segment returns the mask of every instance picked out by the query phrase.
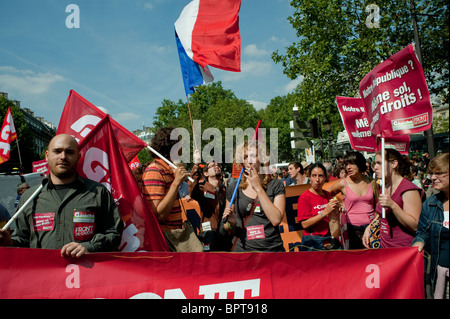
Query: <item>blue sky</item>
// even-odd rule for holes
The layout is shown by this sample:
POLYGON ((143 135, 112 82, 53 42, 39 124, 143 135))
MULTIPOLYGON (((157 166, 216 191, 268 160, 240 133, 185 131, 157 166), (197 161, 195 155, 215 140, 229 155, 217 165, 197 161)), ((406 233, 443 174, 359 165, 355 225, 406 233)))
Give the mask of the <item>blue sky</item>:
MULTIPOLYGON (((32 109, 36 115, 57 125, 70 90, 75 90, 95 105, 105 107, 113 118, 130 130, 141 129, 143 124, 151 127, 156 110, 164 99, 175 101, 186 99, 184 91, 174 35, 174 23, 189 0, 0 0, 0 91, 9 93, 9 99, 22 101, 20 106, 32 109), (72 3, 78 5, 80 12, 80 28, 66 28, 66 6, 72 3)), ((272 62, 271 55, 275 49, 284 52, 284 48, 296 40, 295 32, 287 20, 292 11, 288 0, 242 0, 240 15, 241 49, 241 72, 237 73, 211 68, 215 81, 222 81, 223 88, 232 90, 238 98, 247 100, 258 109, 268 104, 272 98, 292 91, 298 83, 287 78, 282 72, 282 66, 272 62)))

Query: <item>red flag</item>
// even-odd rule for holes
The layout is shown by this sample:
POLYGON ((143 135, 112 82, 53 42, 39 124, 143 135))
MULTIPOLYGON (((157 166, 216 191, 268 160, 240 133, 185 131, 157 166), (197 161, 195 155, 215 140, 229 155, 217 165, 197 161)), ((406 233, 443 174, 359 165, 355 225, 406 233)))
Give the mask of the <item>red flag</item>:
MULTIPOLYGON (((73 90, 71 90, 62 113, 58 127, 57 134, 66 133, 75 137, 79 143, 84 139, 87 135, 106 115, 106 114, 73 90)), ((130 132, 121 125, 111 118, 110 119, 113 131, 121 147, 122 152, 129 163, 147 144, 130 132)))
POLYGON ((430 100, 430 96, 422 68, 414 52, 413 43, 395 54, 369 72, 359 84, 360 95, 363 99, 369 117, 372 121, 372 134, 381 137, 395 136, 399 134, 408 134, 415 133, 427 130, 431 128, 432 120, 432 108, 430 100))
POLYGON ((5 116, 2 127, 0 137, 0 164, 4 163, 10 159, 10 147, 11 142, 15 140, 17 136, 10 107, 9 107, 5 116))
POLYGON ((168 247, 155 216, 147 202, 143 197, 128 165, 120 150, 118 142, 114 134, 110 117, 107 114, 96 126, 79 144, 81 157, 78 167, 78 171, 82 176, 101 183, 107 187, 111 193, 119 209, 122 219, 126 225, 122 235, 122 241, 120 247, 121 251, 169 251, 168 247))
MULTIPOLYGON (((336 96, 336 102, 337 106, 346 131, 347 131, 352 149, 359 151, 375 152, 381 149, 381 145, 377 141, 377 136, 374 135, 371 129, 372 125, 372 122, 367 113, 367 107, 365 107, 362 98, 355 98, 336 96)), ((386 137, 386 142, 385 146, 388 148, 394 148, 403 154, 408 154, 410 139, 409 134, 399 134, 392 136, 386 137)))

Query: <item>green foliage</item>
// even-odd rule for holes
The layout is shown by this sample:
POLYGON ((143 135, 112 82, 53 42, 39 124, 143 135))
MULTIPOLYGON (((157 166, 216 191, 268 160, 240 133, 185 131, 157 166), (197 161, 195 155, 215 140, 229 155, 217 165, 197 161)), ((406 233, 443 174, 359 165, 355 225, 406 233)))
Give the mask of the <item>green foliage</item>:
MULTIPOLYGON (((380 28, 368 28, 365 21, 369 15, 365 10, 369 2, 357 0, 292 0, 291 4, 296 10, 288 19, 297 33, 298 41, 287 47, 285 53, 274 52, 272 58, 277 63, 282 63, 286 75, 293 80, 302 75, 303 80, 296 90, 297 104, 300 112, 307 112, 310 116, 331 119, 334 134, 343 129, 335 102, 335 96, 358 96, 358 86, 363 77, 378 64, 414 41, 410 2, 405 0, 380 0, 375 2, 380 9, 380 28)), ((424 69, 430 91, 442 95, 448 101, 448 62, 449 49, 448 12, 448 2, 439 1, 420 1, 416 6, 417 18, 421 44, 424 69)))
MULTIPOLYGON (((162 104, 157 110, 153 124, 156 129, 163 127, 171 126, 177 128, 185 128, 190 134, 190 138, 191 146, 193 145, 193 139, 191 121, 189 110, 191 111, 192 120, 201 120, 201 135, 206 128, 217 128, 220 132, 222 136, 222 150, 224 150, 225 142, 225 128, 241 128, 244 130, 248 128, 255 128, 258 120, 257 113, 252 105, 245 100, 238 99, 231 90, 226 90, 222 87, 222 83, 219 81, 206 85, 197 86, 195 94, 190 95, 189 104, 180 100, 176 103, 165 99, 162 104)), ((210 137, 204 136, 205 140, 195 141, 201 144, 201 148, 210 143, 210 137)), ((191 155, 193 151, 193 146, 191 148, 191 155)), ((228 171, 232 166, 228 167, 228 171)), ((224 159, 225 154, 222 154, 224 159)))

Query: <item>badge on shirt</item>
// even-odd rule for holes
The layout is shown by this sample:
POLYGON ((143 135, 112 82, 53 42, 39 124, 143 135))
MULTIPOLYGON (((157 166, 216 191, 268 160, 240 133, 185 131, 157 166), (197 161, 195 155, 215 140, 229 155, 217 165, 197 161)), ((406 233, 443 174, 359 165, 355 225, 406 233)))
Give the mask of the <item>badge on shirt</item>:
POLYGON ((215 199, 215 194, 211 192, 205 191, 204 193, 204 197, 210 199, 215 199))
POLYGON ((444 215, 443 226, 444 227, 448 229, 449 229, 449 211, 447 210, 448 211, 444 211, 444 215))
POLYGON ((54 229, 54 223, 55 213, 37 213, 33 215, 33 230, 36 231, 50 231, 54 229))
POLYGON ((247 231, 247 240, 261 239, 265 238, 264 227, 263 225, 256 225, 254 226, 250 226, 246 227, 247 231))
POLYGON ((73 216, 74 230, 74 241, 89 241, 93 236, 95 232, 95 213, 91 212, 85 212, 75 211, 73 216))

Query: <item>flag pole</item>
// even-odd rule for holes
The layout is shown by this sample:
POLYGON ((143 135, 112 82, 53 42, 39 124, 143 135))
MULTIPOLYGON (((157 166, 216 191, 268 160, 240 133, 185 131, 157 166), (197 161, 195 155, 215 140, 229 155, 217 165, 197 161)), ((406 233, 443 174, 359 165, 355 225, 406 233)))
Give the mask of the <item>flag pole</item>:
MULTIPOLYGON (((170 166, 174 169, 177 169, 178 167, 170 161, 164 157, 158 152, 150 146, 148 145, 147 144, 147 149, 159 157, 170 166)), ((188 177, 189 181, 191 181, 193 184, 194 180, 189 176, 188 177)))
POLYGON ((20 151, 19 144, 19 138, 17 137, 16 141, 18 152, 20 165, 22 169, 23 168, 23 164, 22 163, 20 151))
MULTIPOLYGON (((385 138, 383 137, 381 137, 381 148, 382 166, 382 193, 384 196, 385 192, 385 173, 386 169, 385 156, 385 138)), ((385 207, 382 207, 382 218, 385 218, 385 207)))
POLYGON ((193 135, 194 146, 195 150, 198 150, 198 147, 195 135, 194 129, 192 116, 191 112, 190 105, 188 97, 188 95, 186 95, 187 101, 188 110, 191 124, 191 127, 193 135))
POLYGON ((20 208, 12 217, 4 226, 2 229, 2 230, 6 230, 12 223, 23 211, 29 204, 41 191, 42 190, 45 183, 41 183, 39 187, 36 190, 27 200, 20 208))

